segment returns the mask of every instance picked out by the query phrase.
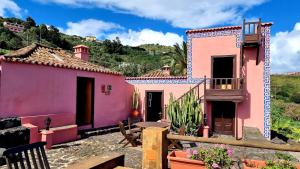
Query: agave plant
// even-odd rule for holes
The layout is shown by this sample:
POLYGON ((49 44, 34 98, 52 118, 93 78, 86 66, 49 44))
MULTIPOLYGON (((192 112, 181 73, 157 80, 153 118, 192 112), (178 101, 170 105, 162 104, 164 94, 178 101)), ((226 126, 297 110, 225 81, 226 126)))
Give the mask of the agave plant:
POLYGON ((168 115, 171 122, 172 126, 171 126, 173 130, 179 132, 180 128, 184 128, 185 130, 185 134, 190 135, 196 135, 199 127, 200 127, 202 119, 202 112, 200 104, 198 103, 194 93, 191 92, 183 97, 180 101, 176 101, 173 95, 171 93, 167 112, 168 110, 168 115))

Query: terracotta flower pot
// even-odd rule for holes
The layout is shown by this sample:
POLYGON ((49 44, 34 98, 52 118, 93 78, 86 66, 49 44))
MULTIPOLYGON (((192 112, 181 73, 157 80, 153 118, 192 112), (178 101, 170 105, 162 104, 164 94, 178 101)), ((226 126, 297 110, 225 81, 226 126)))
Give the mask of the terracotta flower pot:
MULTIPOLYGON (((245 159, 247 160, 243 160, 243 168, 246 169, 260 169, 266 166, 266 161, 258 160, 253 160, 245 159)), ((300 164, 296 164, 296 168, 299 169, 300 169, 300 164)))
POLYGON ((133 110, 130 115, 132 116, 130 117, 138 117, 140 114, 138 110, 133 110))
POLYGON ((183 151, 172 151, 168 156, 167 158, 171 161, 170 162, 171 169, 206 169, 205 165, 203 161, 195 160, 194 160, 187 158, 187 153, 183 151))
POLYGON ((246 159, 244 160, 243 161, 243 168, 246 169, 260 169, 266 166, 266 161, 258 160, 252 160, 246 159))

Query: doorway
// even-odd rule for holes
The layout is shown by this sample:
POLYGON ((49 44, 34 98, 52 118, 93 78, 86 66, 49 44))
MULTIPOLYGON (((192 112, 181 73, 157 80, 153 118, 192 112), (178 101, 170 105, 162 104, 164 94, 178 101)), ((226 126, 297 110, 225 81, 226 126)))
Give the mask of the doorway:
POLYGON ((235 76, 235 57, 233 56, 213 56, 212 59, 212 78, 234 78, 235 76))
POLYGON ((77 92, 76 111, 76 123, 78 126, 91 125, 93 126, 94 105, 94 80, 93 78, 79 77, 77 79, 77 92))
POLYGON ((161 120, 162 116, 162 96, 163 96, 162 92, 146 92, 146 101, 147 105, 146 120, 149 121, 156 121, 161 120))
POLYGON ((233 135, 234 128, 235 110, 235 103, 230 101, 216 101, 212 102, 212 113, 213 131, 218 134, 233 135))

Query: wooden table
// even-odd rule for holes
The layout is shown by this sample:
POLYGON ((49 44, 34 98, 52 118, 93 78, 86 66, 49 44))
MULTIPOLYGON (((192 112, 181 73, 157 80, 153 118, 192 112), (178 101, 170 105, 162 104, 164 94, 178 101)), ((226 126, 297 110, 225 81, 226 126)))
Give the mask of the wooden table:
POLYGON ((160 122, 139 122, 134 124, 136 125, 136 126, 141 128, 156 127, 165 128, 169 126, 171 124, 160 122))

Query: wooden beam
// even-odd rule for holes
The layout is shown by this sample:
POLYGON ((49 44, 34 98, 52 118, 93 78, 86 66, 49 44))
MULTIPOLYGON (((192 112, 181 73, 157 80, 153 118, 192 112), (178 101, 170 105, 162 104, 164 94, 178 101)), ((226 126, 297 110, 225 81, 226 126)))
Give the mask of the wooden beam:
POLYGON ((184 141, 199 142, 217 144, 226 144, 236 146, 242 146, 246 147, 259 148, 276 150, 285 151, 300 152, 300 148, 299 144, 295 145, 283 144, 285 145, 279 144, 275 144, 270 142, 266 140, 267 141, 250 140, 237 140, 225 138, 206 138, 202 137, 186 136, 182 136, 178 135, 168 134, 167 137, 170 140, 179 140, 184 141))

